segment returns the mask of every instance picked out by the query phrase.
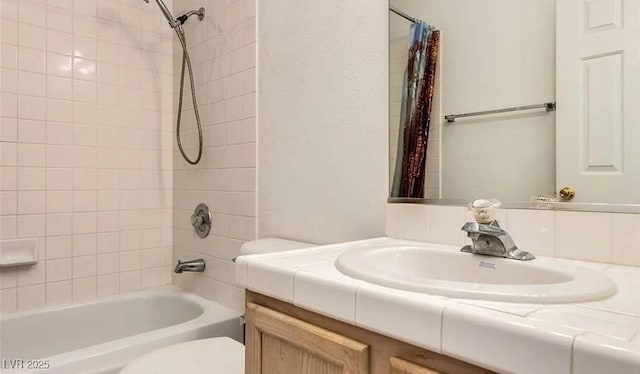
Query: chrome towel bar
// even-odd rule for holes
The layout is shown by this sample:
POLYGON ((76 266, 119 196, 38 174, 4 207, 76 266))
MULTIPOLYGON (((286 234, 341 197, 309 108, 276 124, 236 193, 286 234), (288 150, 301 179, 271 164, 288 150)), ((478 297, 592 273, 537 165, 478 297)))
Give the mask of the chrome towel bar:
POLYGON ((447 122, 452 123, 458 118, 487 115, 511 112, 538 109, 544 109, 548 112, 556 111, 556 102, 548 102, 542 104, 522 106, 500 109, 467 113, 461 114, 457 114, 447 115, 444 117, 447 122))

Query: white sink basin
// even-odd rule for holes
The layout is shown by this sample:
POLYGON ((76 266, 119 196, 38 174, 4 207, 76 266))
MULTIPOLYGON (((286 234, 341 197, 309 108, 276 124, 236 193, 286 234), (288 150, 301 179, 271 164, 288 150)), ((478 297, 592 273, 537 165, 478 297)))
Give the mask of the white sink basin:
POLYGON ((616 293, 616 286, 611 280, 602 274, 592 270, 547 258, 539 258, 529 261, 520 261, 501 258, 462 253, 455 247, 432 245, 427 247, 392 247, 356 249, 343 253, 336 261, 336 268, 346 275, 372 283, 392 288, 456 298, 466 298, 513 302, 542 303, 567 303, 605 298, 616 293))

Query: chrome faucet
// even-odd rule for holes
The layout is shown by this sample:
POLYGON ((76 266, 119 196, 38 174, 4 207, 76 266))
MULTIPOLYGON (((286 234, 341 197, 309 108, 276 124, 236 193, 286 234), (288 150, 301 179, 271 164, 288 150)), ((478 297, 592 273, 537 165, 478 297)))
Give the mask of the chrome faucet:
POLYGON ((472 240, 472 245, 466 245, 460 251, 475 254, 493 256, 525 261, 535 259, 535 256, 528 252, 520 250, 515 244, 512 238, 499 224, 496 219, 489 223, 467 222, 462 228, 463 231, 467 232, 467 236, 472 240))
POLYGON ((206 266, 204 259, 197 259, 189 261, 184 261, 178 260, 178 261, 174 269, 174 273, 193 272, 204 272, 206 266))

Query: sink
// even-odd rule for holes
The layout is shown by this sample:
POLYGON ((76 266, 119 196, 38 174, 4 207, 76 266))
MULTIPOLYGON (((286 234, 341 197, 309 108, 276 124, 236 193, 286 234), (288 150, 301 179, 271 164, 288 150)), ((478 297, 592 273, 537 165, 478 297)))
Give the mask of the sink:
POLYGON ((351 250, 340 255, 334 265, 345 275, 379 285, 398 289, 455 298, 464 298, 511 302, 534 303, 571 303, 605 298, 616 293, 616 286, 610 279, 598 272, 582 267, 549 258, 539 258, 529 261, 520 261, 488 256, 461 253, 457 247, 437 245, 422 246, 393 246, 378 248, 364 248, 351 250))

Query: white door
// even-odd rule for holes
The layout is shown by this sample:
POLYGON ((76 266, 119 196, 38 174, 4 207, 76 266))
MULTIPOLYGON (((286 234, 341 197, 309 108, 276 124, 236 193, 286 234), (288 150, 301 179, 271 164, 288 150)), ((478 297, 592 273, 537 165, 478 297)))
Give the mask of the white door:
POLYGON ((567 186, 573 187, 576 191, 573 202, 608 203, 640 203, 640 0, 557 0, 557 125, 557 190, 567 186))

